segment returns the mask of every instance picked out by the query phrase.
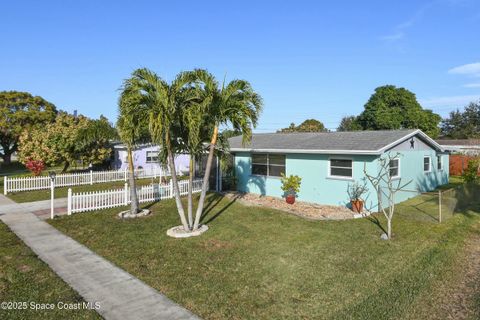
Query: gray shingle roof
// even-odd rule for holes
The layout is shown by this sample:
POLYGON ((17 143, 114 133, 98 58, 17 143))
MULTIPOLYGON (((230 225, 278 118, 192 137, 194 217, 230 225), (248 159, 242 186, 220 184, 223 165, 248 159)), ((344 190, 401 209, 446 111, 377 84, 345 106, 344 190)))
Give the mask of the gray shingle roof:
POLYGON ((441 145, 461 146, 480 146, 480 139, 440 139, 435 141, 441 145))
POLYGON ((229 139, 230 149, 234 152, 236 151, 287 150, 290 152, 313 151, 324 152, 333 151, 356 151, 359 153, 366 151, 365 153, 373 153, 405 137, 413 135, 417 132, 433 141, 420 131, 415 129, 407 130, 369 131, 340 132, 310 133, 275 133, 253 134, 251 143, 243 146, 241 136, 234 137, 229 139))

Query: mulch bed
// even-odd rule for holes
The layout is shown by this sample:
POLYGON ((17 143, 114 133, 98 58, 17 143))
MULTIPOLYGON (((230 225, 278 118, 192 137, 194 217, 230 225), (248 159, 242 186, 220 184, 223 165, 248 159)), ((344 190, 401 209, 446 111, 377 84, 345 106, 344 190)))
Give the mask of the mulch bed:
POLYGON ((299 201, 297 201, 292 205, 286 203, 285 199, 248 193, 229 192, 224 195, 231 199, 235 199, 245 205, 256 206, 262 206, 279 210, 294 214, 301 217, 314 220, 339 220, 354 219, 354 213, 349 209, 345 207, 339 206, 322 205, 299 201))

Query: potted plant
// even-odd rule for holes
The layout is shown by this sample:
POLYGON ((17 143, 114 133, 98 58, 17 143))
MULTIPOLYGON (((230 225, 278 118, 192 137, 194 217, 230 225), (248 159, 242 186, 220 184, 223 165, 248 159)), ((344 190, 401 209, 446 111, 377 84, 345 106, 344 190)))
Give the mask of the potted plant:
POLYGON ((355 182, 356 183, 354 183, 348 187, 348 192, 352 209, 355 212, 360 213, 363 211, 364 203, 363 198, 362 200, 362 195, 366 193, 368 190, 365 183, 364 184, 360 184, 355 182))
POLYGON ((296 175, 292 175, 286 176, 283 174, 281 174, 281 181, 282 185, 281 188, 284 192, 287 204, 293 204, 295 201, 296 195, 299 191, 300 189, 301 179, 300 177, 296 175))

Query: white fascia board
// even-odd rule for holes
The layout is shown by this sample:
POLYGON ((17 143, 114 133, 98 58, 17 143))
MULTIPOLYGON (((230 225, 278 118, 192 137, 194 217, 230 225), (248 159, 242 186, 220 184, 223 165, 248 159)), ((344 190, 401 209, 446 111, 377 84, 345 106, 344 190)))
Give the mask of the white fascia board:
POLYGON ((246 152, 269 153, 285 153, 308 154, 341 154, 362 155, 379 155, 383 152, 376 150, 324 150, 302 149, 262 149, 240 148, 230 148, 230 152, 246 152))

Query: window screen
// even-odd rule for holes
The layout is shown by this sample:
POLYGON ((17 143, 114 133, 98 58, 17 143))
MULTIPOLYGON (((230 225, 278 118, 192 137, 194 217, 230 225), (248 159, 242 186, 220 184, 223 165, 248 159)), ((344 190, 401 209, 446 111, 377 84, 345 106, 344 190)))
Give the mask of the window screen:
POLYGON ((399 169, 399 159, 391 159, 389 163, 389 171, 390 177, 398 177, 400 172, 399 169))
POLYGON ((252 154, 252 174, 257 175, 272 176, 279 177, 282 173, 285 174, 285 155, 275 154, 252 154))
POLYGON ((426 156, 428 157, 424 157, 424 170, 425 172, 429 172, 430 170, 430 157, 426 156))
POLYGON ((352 161, 353 160, 337 159, 330 159, 330 176, 347 177, 349 178, 353 176, 352 161))

